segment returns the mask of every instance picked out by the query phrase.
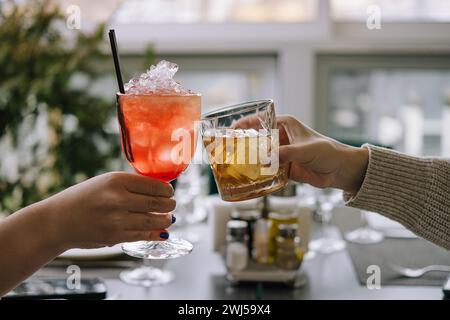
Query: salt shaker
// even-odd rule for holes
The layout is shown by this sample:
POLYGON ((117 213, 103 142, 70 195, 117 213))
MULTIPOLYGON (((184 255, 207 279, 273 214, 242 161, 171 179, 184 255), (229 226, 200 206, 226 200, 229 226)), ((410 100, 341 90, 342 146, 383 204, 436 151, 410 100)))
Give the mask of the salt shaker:
POLYGON ((230 220, 227 224, 227 232, 226 261, 227 268, 233 271, 237 271, 245 269, 247 267, 249 251, 248 250, 248 235, 247 230, 248 224, 246 221, 238 220, 230 220))

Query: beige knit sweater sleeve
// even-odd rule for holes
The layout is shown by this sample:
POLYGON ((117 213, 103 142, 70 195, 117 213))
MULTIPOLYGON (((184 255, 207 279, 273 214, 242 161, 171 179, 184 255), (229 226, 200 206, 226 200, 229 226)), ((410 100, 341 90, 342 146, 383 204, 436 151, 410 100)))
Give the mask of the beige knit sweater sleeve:
POLYGON ((365 145, 370 151, 369 162, 365 178, 361 187, 357 194, 353 197, 346 195, 347 205, 353 207, 380 213, 399 222, 418 235, 450 251, 450 160, 427 157, 414 157, 390 150, 369 145, 365 145))

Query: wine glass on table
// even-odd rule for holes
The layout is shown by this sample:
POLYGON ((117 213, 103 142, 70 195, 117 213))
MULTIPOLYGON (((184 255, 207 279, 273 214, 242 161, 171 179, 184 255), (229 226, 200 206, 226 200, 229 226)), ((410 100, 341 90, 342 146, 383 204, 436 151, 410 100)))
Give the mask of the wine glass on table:
POLYGON ((384 235, 382 232, 372 229, 368 221, 368 214, 371 214, 364 210, 360 211, 361 220, 363 224, 361 227, 351 231, 350 231, 344 235, 347 241, 358 244, 376 244, 382 242, 384 239, 384 235))
POLYGON ((332 226, 331 223, 334 209, 342 200, 342 192, 336 189, 329 188, 325 189, 317 189, 317 214, 321 224, 320 231, 320 237, 314 240, 309 243, 309 249, 313 252, 317 252, 323 254, 329 254, 340 251, 346 248, 346 242, 339 237, 339 233, 335 231, 337 228, 332 226))
MULTIPOLYGON (((177 222, 173 227, 173 231, 170 235, 178 236, 194 244, 200 240, 200 237, 195 226, 206 219, 207 215, 206 208, 204 203, 209 191, 209 179, 202 174, 202 169, 200 165, 194 165, 196 166, 191 166, 181 175, 177 178, 174 196, 178 205, 173 213, 177 215, 177 222)), ((201 153, 196 155, 202 157, 201 153)))
MULTIPOLYGON (((152 178, 167 182, 174 180, 188 167, 195 149, 196 143, 195 122, 200 119, 201 95, 182 88, 182 87, 172 79, 178 68, 175 64, 165 61, 161 62, 139 77, 131 80, 127 85, 127 92, 122 82, 114 33, 112 29, 110 33, 111 44, 119 85, 120 93, 117 94, 117 113, 120 129, 122 148, 127 160, 137 173, 152 178)), ((165 241, 140 241, 121 244, 125 253, 131 256, 148 260, 177 258, 188 254, 192 251, 193 245, 184 239, 170 238, 165 241)), ((127 283, 148 286, 164 284, 172 280, 173 276, 167 271, 160 270, 145 263, 142 267, 122 272, 121 279, 127 283)))

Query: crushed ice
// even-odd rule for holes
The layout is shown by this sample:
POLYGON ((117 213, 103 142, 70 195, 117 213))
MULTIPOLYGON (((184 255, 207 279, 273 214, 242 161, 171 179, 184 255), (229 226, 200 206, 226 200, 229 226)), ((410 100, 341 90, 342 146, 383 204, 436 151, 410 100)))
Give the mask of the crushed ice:
POLYGON ((191 91, 184 88, 176 81, 173 78, 178 70, 178 65, 174 63, 165 60, 161 60, 157 65, 153 65, 144 73, 138 76, 132 78, 129 82, 125 84, 125 90, 127 94, 150 94, 173 95, 181 95, 194 93, 191 91))

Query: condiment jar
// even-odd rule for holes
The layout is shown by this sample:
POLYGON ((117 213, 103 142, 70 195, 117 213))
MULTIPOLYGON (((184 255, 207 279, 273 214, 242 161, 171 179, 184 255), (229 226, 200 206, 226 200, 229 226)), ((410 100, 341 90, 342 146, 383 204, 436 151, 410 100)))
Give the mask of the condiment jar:
POLYGON ((276 253, 275 264, 280 268, 286 270, 297 270, 300 266, 303 259, 303 251, 301 248, 301 243, 300 239, 298 235, 298 224, 280 224, 278 227, 278 236, 276 240, 276 253))
POLYGON ((278 212, 270 212, 269 215, 270 228, 269 231, 269 262, 272 263, 274 262, 276 253, 276 239, 278 235, 278 226, 281 224, 298 224, 298 216, 296 212, 288 211, 284 212, 283 210, 278 212))
POLYGON ((261 212, 257 210, 253 209, 249 210, 244 210, 240 209, 242 210, 234 210, 231 214, 231 219, 234 220, 239 220, 246 221, 247 223, 248 246, 249 258, 253 257, 252 256, 252 251, 254 230, 254 226, 256 222, 261 216, 261 212))
POLYGON ((270 229, 270 225, 269 221, 265 218, 260 218, 262 219, 258 219, 254 225, 252 256, 255 261, 260 264, 267 264, 270 262, 269 255, 269 245, 270 235, 269 231, 270 229))

